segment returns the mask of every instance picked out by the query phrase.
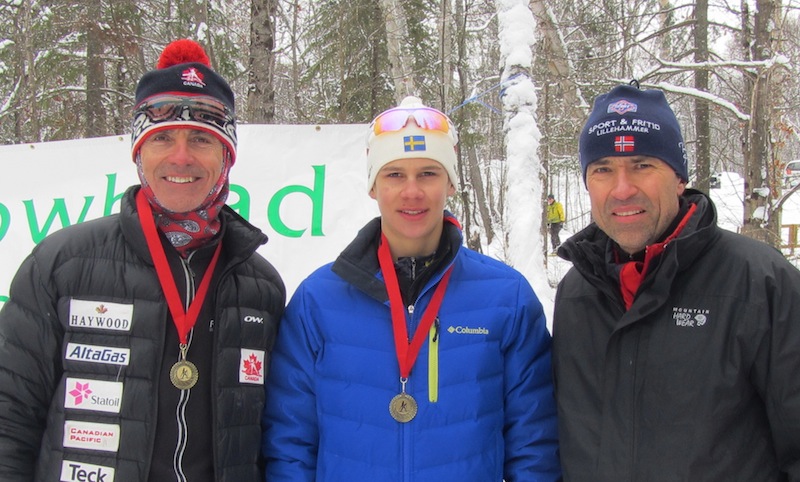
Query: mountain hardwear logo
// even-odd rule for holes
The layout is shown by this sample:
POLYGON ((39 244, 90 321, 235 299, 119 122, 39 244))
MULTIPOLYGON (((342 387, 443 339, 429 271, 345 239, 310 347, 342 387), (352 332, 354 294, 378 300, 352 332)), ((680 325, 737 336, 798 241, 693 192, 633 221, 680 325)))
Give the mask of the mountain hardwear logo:
POLYGON ((673 319, 675 322, 676 326, 683 327, 701 327, 707 324, 710 311, 711 310, 705 309, 683 308, 673 307, 673 319))

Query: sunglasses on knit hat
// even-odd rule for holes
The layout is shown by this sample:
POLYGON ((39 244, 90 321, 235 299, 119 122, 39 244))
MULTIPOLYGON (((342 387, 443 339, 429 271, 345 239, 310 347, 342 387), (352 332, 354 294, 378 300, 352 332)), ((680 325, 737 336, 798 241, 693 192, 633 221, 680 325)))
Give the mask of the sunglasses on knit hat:
POLYGON ((156 123, 174 121, 195 121, 214 125, 225 132, 227 126, 234 122, 234 115, 225 104, 210 96, 181 96, 169 94, 153 96, 140 104, 134 112, 134 117, 145 116, 149 121, 156 123))
POLYGON ((457 142, 457 137, 456 132, 449 118, 443 113, 435 109, 427 107, 397 107, 386 111, 377 116, 372 122, 371 129, 374 135, 402 130, 407 124, 410 118, 414 119, 418 127, 424 130, 441 132, 448 135, 453 139, 454 143, 457 142))

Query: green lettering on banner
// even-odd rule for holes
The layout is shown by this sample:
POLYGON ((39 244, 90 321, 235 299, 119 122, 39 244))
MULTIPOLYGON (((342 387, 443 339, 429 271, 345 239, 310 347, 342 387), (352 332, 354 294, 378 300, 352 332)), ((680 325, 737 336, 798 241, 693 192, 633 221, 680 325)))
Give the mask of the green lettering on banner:
POLYGON ((311 236, 324 236, 322 229, 322 222, 325 178, 325 165, 311 167, 315 170, 314 189, 299 185, 289 185, 279 190, 271 199, 268 206, 268 219, 270 224, 277 233, 289 237, 300 238, 306 229, 296 230, 290 229, 282 220, 280 216, 280 206, 286 196, 293 193, 305 194, 311 199, 312 205, 311 236))
POLYGON ((124 191, 117 195, 114 195, 116 178, 117 174, 113 173, 106 176, 108 180, 106 192, 105 206, 104 207, 103 215, 107 216, 111 214, 113 209, 113 205, 123 197, 124 191))
POLYGON ((249 220, 250 214, 250 196, 247 190, 242 186, 234 184, 230 184, 229 187, 230 192, 235 193, 238 197, 238 201, 235 203, 228 203, 229 207, 238 213, 243 219, 249 220))
MULTIPOLYGON (((22 201, 25 207, 32 240, 36 245, 47 236, 57 215, 63 228, 71 224, 68 215, 64 198, 55 198, 53 203, 53 207, 45 223, 40 229, 38 225, 33 200, 22 201)), ((85 219, 94 197, 95 196, 86 196, 84 206, 76 224, 82 223, 85 219)))
POLYGON ((11 219, 10 218, 10 212, 6 206, 0 203, 0 241, 4 238, 9 228, 11 219))
POLYGON ((4 303, 8 301, 9 299, 9 297, 5 295, 0 295, 0 303, 4 303))

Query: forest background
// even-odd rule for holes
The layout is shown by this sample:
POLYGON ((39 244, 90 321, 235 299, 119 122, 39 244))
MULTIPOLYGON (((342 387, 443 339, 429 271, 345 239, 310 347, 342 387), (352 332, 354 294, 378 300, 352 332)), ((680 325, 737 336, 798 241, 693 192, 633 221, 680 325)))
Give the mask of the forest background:
MULTIPOLYGON (((449 114, 459 128, 460 189, 450 207, 463 222, 469 246, 482 251, 499 244, 501 253, 514 251, 514 235, 523 244, 532 228, 545 238, 542 219, 520 229, 519 220, 544 211, 544 195, 550 191, 567 204, 569 231, 574 232, 590 222, 589 214, 577 161, 577 138, 595 95, 636 78, 642 87, 664 89, 680 121, 690 157, 690 184, 708 193, 718 172, 738 172, 744 180, 742 233, 781 246, 781 209, 788 196, 800 187, 785 184, 784 167, 791 160, 800 159, 799 0, 680 1, 660 0, 227 0, 2 0, 0 7, 0 144, 30 143, 128 133, 135 84, 143 73, 153 68, 165 43, 178 38, 193 38, 205 46, 216 70, 232 82, 240 123, 265 124, 367 123, 377 114, 411 93, 449 114), (522 183, 526 195, 513 194, 522 183), (532 122, 514 122, 526 114, 532 122)), ((545 241, 534 244, 544 259, 545 241)))

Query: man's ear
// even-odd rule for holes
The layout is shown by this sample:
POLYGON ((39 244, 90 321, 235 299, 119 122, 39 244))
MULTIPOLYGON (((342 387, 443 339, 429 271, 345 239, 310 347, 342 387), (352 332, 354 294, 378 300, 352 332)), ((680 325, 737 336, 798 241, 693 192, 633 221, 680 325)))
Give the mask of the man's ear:
POLYGON ((678 196, 684 195, 683 194, 686 188, 687 182, 682 180, 678 175, 679 182, 677 186, 677 192, 678 196))

